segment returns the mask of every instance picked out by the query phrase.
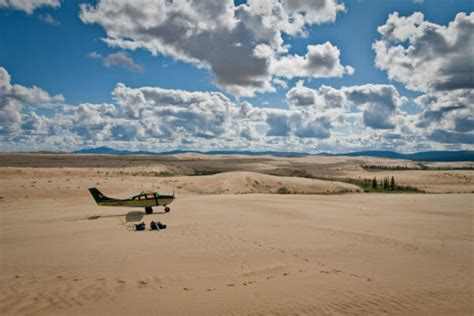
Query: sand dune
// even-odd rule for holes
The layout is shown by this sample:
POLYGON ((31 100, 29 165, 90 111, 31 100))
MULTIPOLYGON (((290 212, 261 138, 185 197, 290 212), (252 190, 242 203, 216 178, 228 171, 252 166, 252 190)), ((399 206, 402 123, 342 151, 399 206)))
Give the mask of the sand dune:
MULTIPOLYGON (((113 160, 117 167, 93 167, 104 163, 99 156, 97 163, 90 159, 85 165, 52 167, 59 162, 47 159, 48 168, 32 161, 34 167, 0 166, 0 315, 56 315, 163 314, 167 315, 212 314, 240 315, 245 314, 327 314, 370 315, 391 314, 416 315, 423 314, 474 315, 474 271, 472 261, 474 249, 473 218, 474 194, 371 194, 365 193, 325 194, 358 189, 342 182, 269 175, 253 172, 232 171, 203 176, 162 176, 205 166, 206 161, 198 161, 196 165, 170 165, 149 163, 123 166, 124 160, 113 160), (86 189, 92 186, 99 187, 106 195, 126 197, 149 188, 168 194, 177 189, 178 197, 166 215, 157 206, 153 215, 145 215, 142 209, 98 207, 86 189), (169 226, 166 230, 137 232, 133 229, 135 223, 161 220, 169 226), (293 192, 322 194, 272 194, 282 186, 293 192)), ((361 171, 357 164, 329 160, 319 165, 298 163, 309 170, 329 169, 332 174, 348 174, 361 171)), ((463 190, 470 186, 470 171, 457 171, 463 177, 446 186, 450 191, 456 186, 463 190)), ((273 170, 286 172, 288 160, 275 160, 273 170)), ((214 160, 215 165, 232 167, 241 160, 214 160)), ((242 164, 250 165, 272 167, 269 161, 249 160, 242 164)), ((418 181, 429 174, 405 171, 413 177, 406 181, 418 181)), ((433 186, 447 177, 433 170, 433 186)))
POLYGON ((279 189, 286 188, 291 193, 309 194, 316 193, 331 193, 358 192, 359 188, 357 186, 341 182, 333 181, 326 181, 294 177, 282 177, 262 174, 251 172, 227 172, 214 175, 205 176, 183 177, 176 177, 175 184, 178 189, 187 193, 208 194, 233 194, 256 193, 276 193, 279 189))

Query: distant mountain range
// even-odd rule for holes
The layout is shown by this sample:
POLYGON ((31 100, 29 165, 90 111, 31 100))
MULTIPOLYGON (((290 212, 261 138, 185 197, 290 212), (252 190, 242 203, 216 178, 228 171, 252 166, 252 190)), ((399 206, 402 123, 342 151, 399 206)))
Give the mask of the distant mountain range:
MULTIPOLYGON (((359 152, 352 152, 340 154, 323 153, 317 155, 328 156, 346 156, 355 157, 364 156, 397 159, 405 159, 415 161, 444 162, 467 161, 474 161, 474 151, 431 151, 406 154, 389 151, 361 151, 359 152)), ((83 149, 71 152, 73 154, 99 154, 122 155, 170 155, 186 153, 193 153, 213 155, 241 155, 256 156, 269 155, 277 157, 301 157, 311 155, 306 153, 290 152, 261 151, 257 152, 249 151, 197 151, 177 150, 162 152, 138 151, 118 150, 107 147, 98 147, 96 148, 83 149)))
POLYGON ((100 154, 123 155, 170 155, 188 153, 192 153, 214 155, 241 155, 256 156, 269 155, 279 157, 299 157, 306 156, 309 155, 305 153, 289 152, 285 152, 263 151, 259 152, 245 151, 203 151, 181 150, 175 150, 163 152, 136 151, 120 150, 113 149, 108 147, 99 147, 97 148, 83 149, 71 152, 73 154, 100 154))
POLYGON ((101 154, 120 155, 159 155, 159 153, 146 151, 138 151, 118 150, 107 147, 98 147, 96 148, 88 148, 75 151, 71 152, 73 154, 101 154))
POLYGON ((341 154, 323 154, 330 156, 351 156, 355 157, 364 156, 384 158, 397 159, 405 159, 415 161, 440 162, 470 161, 474 161, 474 151, 430 151, 407 154, 399 153, 391 151, 362 151, 358 152, 353 152, 341 154))

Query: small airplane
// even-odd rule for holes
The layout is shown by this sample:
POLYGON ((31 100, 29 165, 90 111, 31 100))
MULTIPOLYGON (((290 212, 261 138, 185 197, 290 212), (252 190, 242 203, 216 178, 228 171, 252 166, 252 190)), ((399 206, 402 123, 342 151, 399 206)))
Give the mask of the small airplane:
POLYGON ((98 205, 103 206, 112 206, 135 207, 144 207, 146 214, 152 214, 153 212, 152 206, 164 206, 164 211, 169 213, 170 209, 168 205, 172 203, 175 198, 175 194, 171 195, 166 195, 158 194, 157 192, 145 191, 128 199, 119 199, 111 198, 107 197, 101 193, 98 189, 94 187, 95 188, 89 188, 89 190, 98 205))

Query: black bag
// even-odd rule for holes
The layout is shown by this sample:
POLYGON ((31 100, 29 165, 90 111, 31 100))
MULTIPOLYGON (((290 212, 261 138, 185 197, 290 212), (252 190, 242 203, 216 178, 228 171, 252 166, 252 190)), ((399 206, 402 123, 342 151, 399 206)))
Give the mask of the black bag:
POLYGON ((157 223, 159 229, 166 229, 167 225, 166 227, 166 224, 163 224, 160 222, 157 223))
POLYGON ((142 223, 136 224, 135 223, 135 227, 136 231, 141 231, 145 230, 145 224, 143 221, 142 223))
POLYGON ((153 230, 159 230, 160 228, 158 224, 160 224, 154 221, 151 221, 150 225, 150 229, 153 230))

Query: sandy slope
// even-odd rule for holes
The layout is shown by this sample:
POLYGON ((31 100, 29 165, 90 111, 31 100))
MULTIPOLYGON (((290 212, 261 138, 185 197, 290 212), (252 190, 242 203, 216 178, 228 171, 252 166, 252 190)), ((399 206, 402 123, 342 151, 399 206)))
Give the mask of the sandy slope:
POLYGON ((181 177, 173 178, 176 188, 187 193, 210 194, 231 194, 254 193, 275 193, 281 188, 286 188, 291 192, 304 194, 317 193, 357 192, 360 190, 357 186, 335 181, 326 181, 294 177, 282 177, 262 174, 251 172, 228 172, 207 176, 181 177))
MULTIPOLYGON (((0 210, 0 315, 32 314, 167 314, 398 314, 474 314, 473 256, 473 194, 427 195, 381 194, 309 195, 242 194, 200 195, 181 193, 169 214, 143 215, 143 210, 97 207, 85 189, 92 183, 98 183, 109 192, 121 194, 154 184, 149 178, 137 176, 116 177, 99 175, 93 169, 26 169, 2 170, 0 210), (133 232, 133 224, 143 220, 148 224, 153 219, 169 224, 165 231, 133 232)), ((273 177, 257 177, 250 172, 202 177, 188 177, 199 187, 232 178, 238 184, 228 183, 228 188, 238 192, 248 180, 272 183, 273 177)), ((170 188, 177 178, 159 178, 163 190, 170 188)))

